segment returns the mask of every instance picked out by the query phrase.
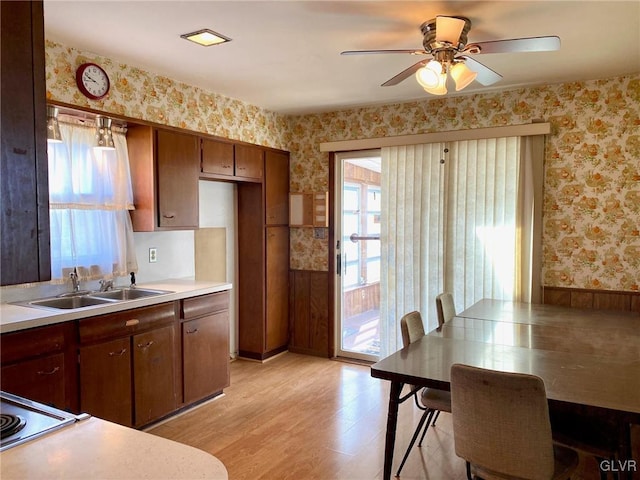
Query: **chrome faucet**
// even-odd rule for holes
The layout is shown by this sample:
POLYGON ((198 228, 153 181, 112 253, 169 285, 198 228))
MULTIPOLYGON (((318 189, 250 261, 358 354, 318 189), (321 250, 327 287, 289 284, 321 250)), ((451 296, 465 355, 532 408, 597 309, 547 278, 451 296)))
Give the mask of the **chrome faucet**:
POLYGON ((100 292, 105 292, 109 290, 113 290, 113 280, 104 280, 104 279, 99 281, 100 288, 100 292))
POLYGON ((70 279, 72 284, 72 292, 78 292, 80 288, 79 289, 80 285, 76 268, 74 266, 74 271, 69 274, 70 279))

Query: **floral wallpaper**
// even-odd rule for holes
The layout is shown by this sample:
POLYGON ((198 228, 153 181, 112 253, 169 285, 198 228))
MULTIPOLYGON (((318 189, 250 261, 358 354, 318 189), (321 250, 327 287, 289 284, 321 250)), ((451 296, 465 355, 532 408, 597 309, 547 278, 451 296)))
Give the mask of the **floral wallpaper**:
MULTIPOLYGON (((551 121, 553 133, 548 136, 545 157, 545 181, 543 243, 543 284, 548 286, 638 291, 640 284, 640 74, 616 78, 516 89, 497 93, 473 94, 442 99, 430 97, 415 102, 359 108, 311 115, 285 116, 105 58, 47 41, 46 50, 48 98, 61 102, 290 151, 291 155, 291 191, 324 191, 328 189, 328 155, 319 151, 319 144, 323 142, 528 123, 534 120, 551 121), (77 91, 74 77, 76 67, 87 60, 99 63, 107 70, 113 82, 111 93, 102 101, 89 101, 77 91)), ((291 269, 328 270, 328 244, 326 239, 313 239, 313 229, 291 228, 291 269)))

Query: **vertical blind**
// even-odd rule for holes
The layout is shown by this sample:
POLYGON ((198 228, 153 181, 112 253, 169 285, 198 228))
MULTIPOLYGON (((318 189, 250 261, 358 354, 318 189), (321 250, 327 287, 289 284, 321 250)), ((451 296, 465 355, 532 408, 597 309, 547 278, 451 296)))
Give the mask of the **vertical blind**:
POLYGON ((381 327, 381 357, 385 356, 401 348, 400 317, 413 310, 421 311, 427 332, 438 326, 434 299, 439 292, 447 291, 453 294, 457 312, 484 298, 530 301, 531 282, 532 262, 531 251, 533 207, 531 165, 534 160, 541 164, 543 158, 533 159, 528 149, 523 149, 522 137, 505 137, 420 145, 383 147, 381 151, 383 203, 382 208, 382 270, 380 315, 381 327))

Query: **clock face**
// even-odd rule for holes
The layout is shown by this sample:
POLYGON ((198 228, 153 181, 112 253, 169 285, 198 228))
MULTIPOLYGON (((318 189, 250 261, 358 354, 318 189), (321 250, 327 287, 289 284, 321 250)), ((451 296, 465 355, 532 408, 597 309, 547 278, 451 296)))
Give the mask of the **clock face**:
POLYGON ((85 63, 78 68, 76 74, 76 81, 79 89, 84 95, 92 99, 99 99, 103 97, 108 93, 110 86, 109 78, 105 71, 97 65, 92 63, 85 63))

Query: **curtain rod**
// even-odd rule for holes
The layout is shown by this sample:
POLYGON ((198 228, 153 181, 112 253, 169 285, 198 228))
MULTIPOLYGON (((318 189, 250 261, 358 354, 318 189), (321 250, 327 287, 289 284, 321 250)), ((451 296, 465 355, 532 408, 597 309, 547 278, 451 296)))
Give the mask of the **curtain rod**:
POLYGON ((522 136, 544 135, 551 133, 551 124, 547 122, 536 122, 528 124, 460 130, 408 135, 328 142, 320 143, 320 152, 334 152, 370 149, 395 146, 423 144, 453 141, 475 140, 480 139, 522 136))

